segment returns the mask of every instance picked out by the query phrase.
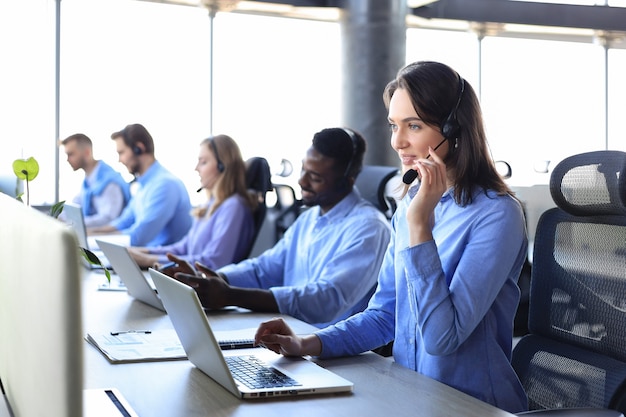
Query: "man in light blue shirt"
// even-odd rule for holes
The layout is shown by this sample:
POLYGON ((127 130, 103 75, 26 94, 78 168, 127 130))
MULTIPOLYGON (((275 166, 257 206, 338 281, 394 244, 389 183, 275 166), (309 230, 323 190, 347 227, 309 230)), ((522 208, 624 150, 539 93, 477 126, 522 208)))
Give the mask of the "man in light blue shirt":
POLYGON ((117 219, 105 226, 89 229, 89 234, 97 234, 117 232, 129 235, 131 246, 157 246, 173 243, 183 238, 191 226, 192 220, 190 213, 191 205, 188 193, 182 181, 171 173, 158 162, 154 155, 154 145, 152 137, 146 129, 140 124, 127 125, 122 131, 112 133, 111 138, 115 141, 119 159, 135 177, 139 187, 128 205, 117 219))
POLYGON ((221 268, 215 273, 199 266, 208 279, 177 273, 176 278, 195 287, 204 306, 208 308, 220 308, 227 305, 234 305, 257 311, 278 312, 290 315, 320 328, 348 317, 365 308, 375 288, 377 274, 390 238, 390 225, 384 215, 360 196, 353 183, 361 169, 366 145, 361 135, 349 129, 329 128, 316 134, 304 160, 299 183, 302 189, 303 204, 311 208, 301 214, 276 245, 256 258, 221 268))
MULTIPOLYGON (((74 197, 73 202, 80 205, 83 213, 85 226, 90 227, 99 226, 107 224, 119 216, 130 200, 130 193, 129 186, 119 173, 103 161, 94 159, 92 142, 89 137, 81 133, 77 133, 67 137, 61 143, 64 147, 68 162, 74 171, 84 169, 85 177, 80 192, 74 197)), ((63 212, 59 218, 64 219, 63 212)))

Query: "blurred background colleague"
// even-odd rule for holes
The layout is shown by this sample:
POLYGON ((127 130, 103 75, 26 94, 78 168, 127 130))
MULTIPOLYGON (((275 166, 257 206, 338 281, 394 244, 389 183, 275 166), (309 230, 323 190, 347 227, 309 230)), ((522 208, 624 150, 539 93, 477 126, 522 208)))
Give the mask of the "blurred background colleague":
POLYGON ((129 235, 131 246, 156 246, 174 243, 183 238, 190 228, 192 221, 190 213, 191 205, 188 193, 182 181, 160 164, 156 158, 153 138, 142 124, 132 124, 111 135, 115 143, 120 162, 126 166, 129 172, 135 176, 138 188, 128 205, 119 217, 107 225, 88 229, 89 234, 105 234, 117 232, 129 235))
POLYGON ((131 254, 141 267, 150 267, 158 263, 162 264, 168 262, 167 253, 171 253, 192 264, 199 262, 211 268, 218 268, 245 258, 252 244, 255 228, 253 213, 258 204, 257 196, 249 193, 246 186, 246 167, 237 144, 232 138, 226 135, 218 135, 205 139, 200 143, 198 161, 195 170, 199 173, 201 187, 198 191, 205 190, 209 200, 203 205, 192 210, 193 222, 192 227, 184 238, 174 244, 154 247, 130 247, 131 254))
POLYGON ((64 147, 68 162, 75 172, 81 168, 86 174, 80 191, 72 201, 81 206, 84 218, 85 226, 89 227, 105 225, 117 218, 130 200, 130 193, 129 186, 119 172, 115 170, 103 161, 94 159, 92 142, 89 137, 81 133, 76 133, 65 138, 61 143, 64 147))

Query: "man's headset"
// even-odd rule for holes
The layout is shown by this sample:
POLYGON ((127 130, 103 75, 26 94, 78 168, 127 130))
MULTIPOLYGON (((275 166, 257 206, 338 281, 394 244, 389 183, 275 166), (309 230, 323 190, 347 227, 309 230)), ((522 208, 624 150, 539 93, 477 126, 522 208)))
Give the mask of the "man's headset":
POLYGON ((344 188, 348 183, 348 178, 356 157, 358 147, 357 146, 357 140, 356 136, 352 130, 343 127, 343 131, 349 136, 352 144, 352 153, 348 164, 345 170, 342 178, 339 183, 339 188, 344 188))

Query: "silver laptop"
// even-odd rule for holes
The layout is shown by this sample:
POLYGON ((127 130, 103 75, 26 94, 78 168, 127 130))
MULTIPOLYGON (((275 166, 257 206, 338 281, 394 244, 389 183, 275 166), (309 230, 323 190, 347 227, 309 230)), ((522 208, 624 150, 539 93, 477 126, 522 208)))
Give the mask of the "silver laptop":
MULTIPOLYGON (((96 255, 101 262, 102 266, 108 269, 112 269, 110 263, 104 254, 95 243, 92 242, 88 239, 86 229, 84 222, 84 217, 80 206, 72 203, 66 202, 63 208, 63 212, 65 221, 75 233, 80 247, 88 249, 96 255)), ((101 266, 92 264, 83 259, 83 265, 91 269, 101 269, 101 266)))
POLYGON ((111 264, 113 269, 117 274, 131 296, 151 306, 160 310, 165 311, 162 301, 148 278, 142 271, 125 247, 111 242, 96 240, 100 248, 104 253, 111 264))
POLYGON ((252 348, 236 350, 221 350, 200 302, 194 289, 153 269, 149 269, 150 274, 164 304, 173 326, 190 361, 199 369, 237 397, 248 399, 254 399, 297 395, 351 392, 353 388, 353 383, 304 358, 284 357, 264 348, 252 348), (238 375, 251 367, 252 371, 248 374, 249 381, 238 375), (269 381, 260 377, 271 374, 269 381), (264 367, 263 372, 255 369, 260 366, 264 367))

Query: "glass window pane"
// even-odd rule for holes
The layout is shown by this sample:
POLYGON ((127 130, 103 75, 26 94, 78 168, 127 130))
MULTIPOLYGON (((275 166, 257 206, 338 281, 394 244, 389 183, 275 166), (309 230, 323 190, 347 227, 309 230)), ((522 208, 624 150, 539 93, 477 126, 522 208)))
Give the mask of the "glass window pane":
POLYGON ((341 125, 341 45, 339 24, 324 22, 230 13, 218 13, 215 19, 214 112, 214 131, 232 135, 238 142, 244 144, 244 151, 247 156, 265 156, 272 166, 277 166, 281 158, 289 159, 293 163, 295 180, 299 174, 301 161, 314 133, 324 128, 341 125))
POLYGON ((478 95, 479 87, 479 65, 478 61, 479 53, 477 37, 473 33, 426 29, 419 29, 411 28, 407 30, 407 46, 406 63, 424 60, 436 61, 444 63, 448 65, 460 73, 474 88, 478 95))
MULTIPOLYGON (((194 197, 198 184, 197 174, 194 170, 197 158, 197 146, 209 133, 209 120, 210 22, 206 9, 127 0, 62 0, 61 131, 61 139, 77 132, 85 133, 93 140, 95 157, 109 163, 130 179, 127 169, 119 163, 110 134, 132 123, 142 123, 154 137, 156 158, 185 182, 194 197)), ((74 173, 65 160, 65 154, 61 148, 61 198, 71 199, 76 192, 83 178, 83 171, 74 173)))
POLYGON ((25 1, 12 0, 0 2, 0 54, 2 61, 0 68, 0 126, 2 126, 2 150, 0 154, 0 175, 13 176, 12 165, 13 159, 35 157, 41 166, 39 175, 30 185, 30 203, 34 205, 46 201, 54 201, 55 164, 54 109, 54 43, 55 13, 54 0, 37 0, 25 1))
POLYGON ((542 169, 546 161, 550 161, 549 169, 565 157, 576 153, 604 149, 605 144, 604 123, 604 53, 602 47, 596 45, 562 42, 486 37, 483 42, 482 89, 482 102, 494 159, 503 159, 511 164, 513 172, 511 183, 517 185, 546 184, 549 180, 549 174, 535 172, 542 169))
POLYGON ((626 151, 626 124, 624 116, 626 113, 626 79, 623 74, 626 73, 626 50, 620 49, 611 49, 609 52, 608 112, 608 148, 612 150, 617 150, 626 151))

